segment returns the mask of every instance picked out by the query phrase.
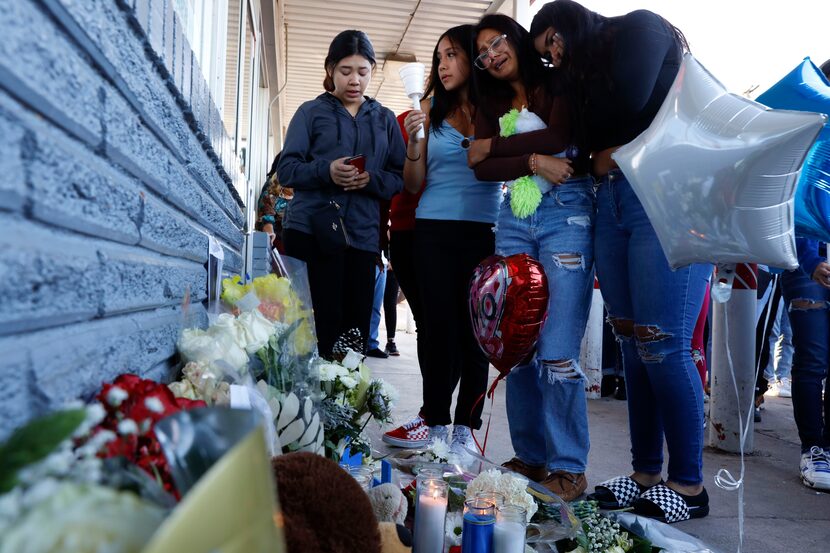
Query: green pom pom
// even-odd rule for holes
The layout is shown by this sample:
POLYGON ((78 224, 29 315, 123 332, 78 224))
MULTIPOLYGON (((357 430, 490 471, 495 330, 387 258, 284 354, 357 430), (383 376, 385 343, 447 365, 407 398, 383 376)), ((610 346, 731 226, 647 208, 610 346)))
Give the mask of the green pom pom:
POLYGON ((511 196, 510 203, 513 214, 519 219, 523 219, 535 213, 542 200, 542 194, 534 180, 528 176, 524 176, 514 181, 511 188, 511 196))
POLYGON ((507 137, 514 135, 516 132, 516 123, 520 113, 515 107, 499 118, 500 136, 507 137))

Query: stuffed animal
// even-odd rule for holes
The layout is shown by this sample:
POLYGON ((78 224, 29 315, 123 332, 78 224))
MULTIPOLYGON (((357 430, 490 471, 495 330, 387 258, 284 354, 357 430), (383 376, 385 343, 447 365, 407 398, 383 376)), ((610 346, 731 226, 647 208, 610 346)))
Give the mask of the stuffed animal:
POLYGON ((410 532, 405 526, 391 522, 380 522, 379 526, 381 538, 381 553, 411 553, 412 549, 412 537, 410 532))
POLYGON ((400 489, 396 485, 389 483, 385 483, 370 489, 367 493, 375 515, 379 522, 391 522, 401 525, 405 522, 408 509, 407 501, 400 489))
POLYGON ((295 452, 272 458, 272 465, 280 505, 284 522, 285 537, 288 553, 381 553, 406 551, 406 549, 381 549, 381 534, 368 496, 353 477, 332 461, 316 454, 304 452, 295 452))

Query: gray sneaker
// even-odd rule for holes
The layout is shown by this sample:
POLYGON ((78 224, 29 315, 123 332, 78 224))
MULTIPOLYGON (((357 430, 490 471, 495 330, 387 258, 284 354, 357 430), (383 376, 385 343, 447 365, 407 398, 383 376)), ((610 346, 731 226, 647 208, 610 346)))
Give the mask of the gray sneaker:
POLYGON ((440 440, 447 441, 448 436, 449 432, 448 427, 443 425, 438 425, 434 426, 429 426, 429 435, 428 442, 426 447, 431 447, 435 441, 440 440))
POLYGON ((463 425, 454 425, 450 446, 450 452, 460 456, 467 455, 478 450, 477 449, 470 428, 463 425))

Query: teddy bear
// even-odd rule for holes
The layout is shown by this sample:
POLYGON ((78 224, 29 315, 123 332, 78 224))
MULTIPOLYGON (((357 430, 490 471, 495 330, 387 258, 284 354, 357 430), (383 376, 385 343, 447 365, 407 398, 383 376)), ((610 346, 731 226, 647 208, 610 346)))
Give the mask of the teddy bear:
MULTIPOLYGON (((288 553, 411 553, 411 536, 406 528, 391 521, 378 523, 370 498, 353 477, 334 462, 319 455, 306 452, 296 452, 274 457, 272 463, 278 501, 282 514, 284 534, 288 553)), ((387 487, 385 491, 376 492, 381 504, 385 504, 385 493, 398 499, 387 487)), ((391 508, 390 513, 400 516, 391 508)))

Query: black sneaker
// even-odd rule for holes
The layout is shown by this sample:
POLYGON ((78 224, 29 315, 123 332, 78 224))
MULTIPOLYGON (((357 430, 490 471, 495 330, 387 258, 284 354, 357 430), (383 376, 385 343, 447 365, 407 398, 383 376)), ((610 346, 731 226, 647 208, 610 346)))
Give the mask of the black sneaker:
POLYGON ((400 356, 400 353, 396 346, 395 342, 393 341, 389 341, 386 345, 385 352, 390 356, 400 356))
POLYGON ((373 348, 366 353, 367 356, 376 358, 380 358, 384 359, 390 357, 387 353, 383 351, 378 348, 373 348))
POLYGON ((622 377, 617 377, 617 386, 616 390, 614 394, 614 398, 618 400, 627 400, 627 393, 625 383, 625 379, 622 377))

